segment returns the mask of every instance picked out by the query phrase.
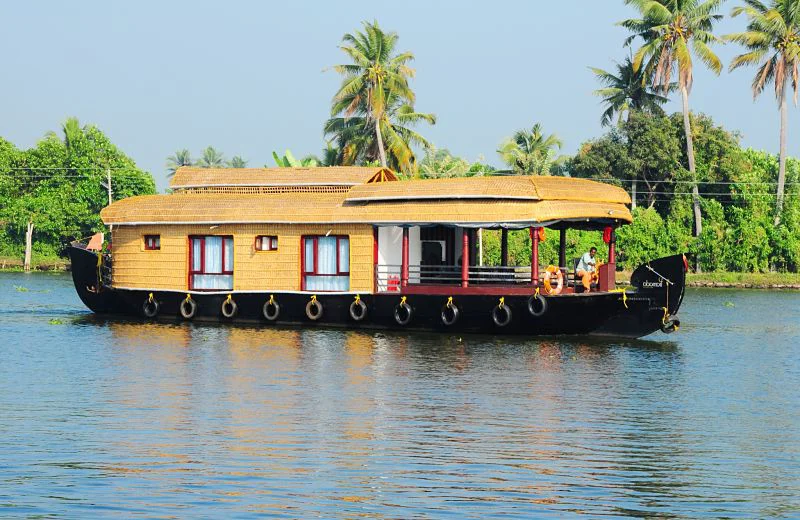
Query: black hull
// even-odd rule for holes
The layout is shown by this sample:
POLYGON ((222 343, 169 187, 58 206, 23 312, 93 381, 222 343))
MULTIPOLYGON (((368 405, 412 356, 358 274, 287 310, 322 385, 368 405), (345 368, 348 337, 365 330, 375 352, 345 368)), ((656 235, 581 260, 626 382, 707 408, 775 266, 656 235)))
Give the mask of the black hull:
MULTIPOLYGON (((234 317, 223 317, 222 307, 229 295, 193 293, 191 298, 198 306, 192 321, 231 323, 259 323, 265 326, 298 325, 305 327, 339 327, 353 329, 382 329, 432 331, 458 334, 469 333, 521 335, 600 335, 638 338, 665 328, 665 317, 676 314, 682 300, 685 274, 682 254, 649 263, 654 270, 672 282, 668 291, 663 286, 657 287, 658 278, 641 274, 632 281, 637 287, 624 293, 616 292, 546 296, 547 310, 540 316, 533 316, 529 309, 529 296, 504 296, 501 289, 495 294, 454 295, 453 302, 459 310, 459 318, 451 325, 443 324, 442 311, 449 297, 437 295, 407 295, 407 302, 412 310, 412 317, 405 326, 397 322, 395 311, 401 300, 401 293, 364 294, 359 296, 367 308, 366 316, 358 322, 351 317, 350 311, 355 295, 328 295, 319 292, 316 296, 323 309, 320 319, 312 320, 306 314, 306 307, 312 296, 307 293, 233 293, 232 298, 238 308, 234 317), (506 326, 497 325, 491 316, 502 295, 513 316, 506 326), (272 294, 280 307, 278 319, 269 322, 263 315, 263 307, 272 294)), ((186 297, 185 292, 153 291, 153 297, 158 303, 158 314, 153 318, 145 318, 144 305, 149 298, 150 290, 120 290, 104 286, 99 293, 91 292, 97 285, 97 256, 75 247, 72 255, 74 283, 83 302, 96 313, 126 315, 162 321, 187 321, 181 316, 180 306, 186 297)))

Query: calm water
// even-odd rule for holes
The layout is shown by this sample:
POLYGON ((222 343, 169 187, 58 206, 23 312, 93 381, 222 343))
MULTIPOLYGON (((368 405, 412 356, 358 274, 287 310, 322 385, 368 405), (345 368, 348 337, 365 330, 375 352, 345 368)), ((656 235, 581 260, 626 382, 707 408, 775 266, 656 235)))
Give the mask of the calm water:
POLYGON ((365 517, 386 518, 599 516, 728 517, 800 517, 800 293, 776 292, 689 291, 682 312, 683 326, 678 334, 653 336, 653 341, 538 340, 287 330, 192 325, 170 326, 94 319, 80 304, 66 275, 0 275, 0 516, 108 517, 365 517))

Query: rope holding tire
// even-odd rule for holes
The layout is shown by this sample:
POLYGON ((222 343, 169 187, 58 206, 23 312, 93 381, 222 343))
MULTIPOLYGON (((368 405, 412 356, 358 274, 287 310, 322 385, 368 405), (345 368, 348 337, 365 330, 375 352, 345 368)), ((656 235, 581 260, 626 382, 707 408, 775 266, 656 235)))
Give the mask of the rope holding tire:
POLYGON ((498 305, 493 307, 491 313, 492 319, 496 326, 501 327, 505 327, 511 322, 512 318, 512 312, 509 306, 505 304, 505 297, 500 297, 498 305))
POLYGON ((351 304, 349 310, 351 318, 355 321, 361 321, 366 318, 367 312, 367 307, 365 303, 361 300, 360 295, 356 295, 354 300, 351 304))
POLYGON ((413 310, 411 306, 407 303, 407 297, 403 295, 399 304, 395 306, 394 313, 395 320, 399 325, 404 326, 408 324, 411 320, 413 316, 413 310))
POLYGON ((232 294, 229 294, 226 300, 222 303, 221 308, 221 312, 224 317, 229 319, 234 317, 238 310, 238 306, 232 298, 232 294))
POLYGON ((460 313, 458 308, 453 301, 453 297, 449 297, 448 300, 441 310, 441 317, 442 323, 446 326, 450 326, 454 324, 458 321, 460 313))
POLYGON ((678 330, 680 326, 680 320, 674 315, 669 314, 668 308, 664 307, 664 315, 662 321, 661 331, 667 334, 669 334, 678 330))
POLYGON ((528 309, 531 315, 535 317, 541 317, 547 312, 548 306, 547 300, 540 293, 538 287, 535 294, 528 298, 528 309))
POLYGON ((269 321, 276 321, 280 314, 280 305, 276 301, 273 294, 271 294, 269 299, 264 305, 262 309, 262 313, 265 319, 269 321))
POLYGON ((311 300, 307 303, 306 308, 306 314, 309 319, 313 321, 317 321, 322 317, 323 313, 323 308, 321 303, 317 299, 317 295, 312 295, 311 300))
POLYGON ((160 306, 159 302, 155 299, 153 293, 149 293, 148 298, 144 302, 142 308, 144 315, 148 318, 154 318, 159 313, 160 306))
POLYGON ((187 320, 190 320, 196 315, 198 304, 191 298, 191 294, 187 294, 186 298, 181 302, 179 310, 182 317, 187 320))

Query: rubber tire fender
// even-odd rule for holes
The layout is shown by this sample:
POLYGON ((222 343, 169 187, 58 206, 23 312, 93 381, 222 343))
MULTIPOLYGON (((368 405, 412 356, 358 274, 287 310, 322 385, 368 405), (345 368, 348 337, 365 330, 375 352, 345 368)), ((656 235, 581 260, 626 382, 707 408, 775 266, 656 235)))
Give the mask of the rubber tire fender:
POLYGON ((498 327, 504 327, 511 323, 512 317, 512 312, 509 306, 505 304, 501 304, 493 307, 491 314, 494 324, 498 327), (505 316, 505 320, 500 318, 501 312, 505 316))
POLYGON ((441 317, 442 323, 446 326, 451 326, 455 324, 458 320, 460 316, 460 312, 458 308, 454 303, 449 305, 445 304, 442 308, 441 313, 441 317), (449 319, 447 315, 448 311, 452 311, 452 317, 449 319))
POLYGON ((185 320, 189 320, 193 319, 197 312, 198 304, 192 299, 184 299, 179 306, 179 310, 180 314, 185 320), (187 304, 189 305, 189 310, 185 309, 187 304))
POLYGON ((262 314, 266 320, 271 321, 276 321, 280 314, 280 306, 275 300, 265 302, 262 308, 262 314), (270 313, 269 308, 274 308, 274 313, 270 313))
POLYGON ((157 316, 159 312, 160 308, 159 302, 154 298, 153 299, 147 298, 143 303, 142 308, 143 314, 148 318, 153 318, 157 316))
POLYGON ((675 316, 671 314, 661 326, 661 331, 667 334, 669 334, 678 330, 680 326, 680 320, 675 316))
POLYGON ((352 319, 357 322, 362 320, 366 318, 367 314, 367 305, 360 299, 352 302, 349 308, 349 312, 352 319))
POLYGON ((548 308, 548 303, 546 299, 540 294, 536 295, 533 295, 529 298, 527 303, 528 309, 531 315, 535 317, 541 317, 547 312, 548 308), (541 307, 538 311, 535 307, 536 303, 533 302, 538 302, 538 305, 541 307))
POLYGON ((306 314, 309 320, 315 321, 319 320, 322 316, 324 310, 322 304, 317 300, 312 300, 307 303, 305 310, 306 314), (318 312, 312 313, 312 308, 316 308, 318 312))
POLYGON ((413 316, 413 310, 408 303, 402 302, 395 306, 394 313, 394 318, 398 325, 404 326, 408 324, 411 320, 413 316), (405 312, 406 314, 405 318, 401 318, 401 312, 405 312))
POLYGON ((222 304, 220 309, 223 316, 228 319, 233 318, 237 314, 238 310, 238 305, 231 299, 226 299, 222 304), (230 306, 230 311, 226 310, 230 306))

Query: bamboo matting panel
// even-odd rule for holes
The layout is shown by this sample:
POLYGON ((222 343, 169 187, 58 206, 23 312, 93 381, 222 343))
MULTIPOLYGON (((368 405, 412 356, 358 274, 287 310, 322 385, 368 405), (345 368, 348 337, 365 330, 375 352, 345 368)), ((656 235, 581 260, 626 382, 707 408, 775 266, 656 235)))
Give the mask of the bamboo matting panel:
POLYGON ((366 183, 383 171, 380 167, 339 166, 335 167, 261 168, 213 168, 181 167, 177 169, 170 182, 170 187, 174 189, 184 187, 246 185, 252 186, 265 185, 326 185, 337 184, 352 185, 366 183))
POLYGON ((177 193, 196 194, 258 194, 263 195, 280 194, 303 193, 347 193, 351 187, 346 185, 316 185, 312 186, 215 186, 175 189, 177 193))
POLYGON ((311 225, 301 226, 279 225, 223 225, 219 226, 191 225, 118 226, 113 232, 113 284, 121 287, 184 290, 188 289, 189 235, 228 235, 234 237, 234 290, 263 291, 296 291, 301 289, 301 239, 303 235, 344 235, 350 237, 350 290, 369 293, 373 286, 373 227, 366 225, 311 225), (278 236, 278 251, 255 251, 255 237, 261 235, 278 236), (160 234, 161 248, 158 252, 144 250, 143 235, 160 234))

